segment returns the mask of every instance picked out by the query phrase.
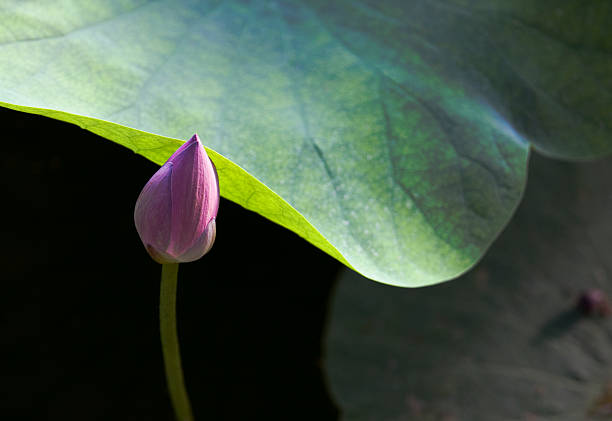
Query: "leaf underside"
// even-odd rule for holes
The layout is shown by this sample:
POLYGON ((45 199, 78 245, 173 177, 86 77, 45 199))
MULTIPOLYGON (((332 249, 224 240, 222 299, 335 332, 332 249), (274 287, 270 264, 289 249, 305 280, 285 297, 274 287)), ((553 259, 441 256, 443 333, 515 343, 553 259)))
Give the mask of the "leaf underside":
POLYGON ((402 290, 372 283, 347 270, 336 289, 326 345, 326 367, 332 393, 346 421, 381 420, 435 421, 446 420, 468 421, 514 420, 569 421, 610 420, 612 405, 612 317, 583 316, 575 306, 582 291, 593 287, 612 295, 612 224, 608 215, 612 205, 612 160, 590 165, 561 163, 535 157, 530 167, 532 176, 524 200, 514 219, 478 266, 455 282, 417 290, 402 290))
POLYGON ((9 0, 0 9, 0 105, 74 123, 125 146, 159 164, 196 131, 207 146, 218 169, 222 195, 286 227, 369 278, 394 285, 419 286, 454 278, 475 264, 511 217, 524 188, 530 146, 555 157, 578 159, 595 157, 612 151, 612 5, 606 1, 460 1, 275 1, 247 2, 110 0, 49 2, 9 0))

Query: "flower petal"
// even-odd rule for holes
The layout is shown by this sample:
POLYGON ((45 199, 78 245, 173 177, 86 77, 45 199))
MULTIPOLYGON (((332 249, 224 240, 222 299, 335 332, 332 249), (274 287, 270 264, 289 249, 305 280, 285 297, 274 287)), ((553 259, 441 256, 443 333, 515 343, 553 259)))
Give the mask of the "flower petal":
POLYGON ((169 246, 171 235, 171 215, 172 211, 171 190, 171 183, 173 167, 173 163, 166 163, 158 170, 144 187, 137 200, 135 208, 134 217, 136 228, 144 245, 150 244, 159 250, 165 250, 169 246))
POLYGON ((201 235, 192 246, 181 255, 177 258, 182 262, 189 262, 197 260, 207 253, 211 249, 216 237, 216 222, 214 217, 209 223, 204 231, 201 235))

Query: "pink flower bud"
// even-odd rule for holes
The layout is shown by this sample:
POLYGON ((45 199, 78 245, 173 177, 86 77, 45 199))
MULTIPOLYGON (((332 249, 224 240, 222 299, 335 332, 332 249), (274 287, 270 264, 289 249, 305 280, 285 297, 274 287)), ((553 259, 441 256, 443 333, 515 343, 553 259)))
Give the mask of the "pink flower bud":
POLYGON ((217 173, 214 165, 207 155, 205 150, 196 134, 178 149, 152 177, 145 186, 137 199, 134 215, 135 225, 140 237, 148 252, 155 261, 162 264, 188 262, 199 259, 210 250, 215 239, 216 231, 215 220, 220 199, 217 173))

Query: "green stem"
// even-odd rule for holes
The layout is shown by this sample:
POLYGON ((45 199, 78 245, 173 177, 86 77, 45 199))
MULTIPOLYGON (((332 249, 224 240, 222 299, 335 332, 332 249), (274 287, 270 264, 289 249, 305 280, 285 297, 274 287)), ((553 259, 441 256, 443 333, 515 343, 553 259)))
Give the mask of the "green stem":
POLYGON ((178 263, 162 265, 162 275, 160 293, 160 327, 162 348, 167 382, 171 400, 178 421, 193 421, 193 417, 190 402, 185 387, 181 362, 177 331, 176 316, 176 297, 177 285, 178 263))

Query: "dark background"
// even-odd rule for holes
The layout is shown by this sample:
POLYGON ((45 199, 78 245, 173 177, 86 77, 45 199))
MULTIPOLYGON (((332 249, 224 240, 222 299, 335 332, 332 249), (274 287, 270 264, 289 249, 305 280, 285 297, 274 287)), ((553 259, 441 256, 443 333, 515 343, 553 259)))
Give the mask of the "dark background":
MULTIPOLYGON (((161 267, 148 257, 133 226, 133 207, 138 194, 158 166, 126 149, 70 124, 0 108, 2 131, 2 224, 0 318, 1 340, 0 420, 172 420, 173 416, 166 390, 158 329, 158 298, 161 267)), ((186 381, 196 418, 217 420, 282 419, 336 420, 339 412, 329 396, 321 368, 322 347, 321 342, 329 298, 340 264, 296 235, 226 200, 222 200, 217 220, 217 240, 211 252, 198 262, 181 265, 179 272, 178 319, 186 381)))
MULTIPOLYGON (((174 420, 165 383, 158 327, 158 298, 161 267, 149 258, 133 226, 133 207, 140 190, 158 167, 127 149, 69 124, 0 108, 3 138, 2 159, 2 221, 0 319, 0 420, 174 420)), ((329 316, 328 306, 341 265, 292 233, 228 201, 222 200, 217 220, 217 240, 211 252, 197 262, 181 265, 179 272, 178 320, 186 380, 196 420, 337 420, 341 412, 330 396, 322 370, 324 330, 329 316)), ((496 298, 480 290, 479 271, 493 264, 491 284, 515 286, 534 281, 532 299, 524 305, 539 309, 546 276, 567 281, 553 314, 577 316, 574 303, 584 289, 608 284, 606 279, 596 282, 595 269, 609 266, 610 158, 590 163, 556 162, 533 153, 525 196, 516 214, 484 260, 461 279, 431 288, 409 291, 414 299, 433 306, 435 315, 451 312, 454 306, 471 315, 460 294, 482 294, 484 301, 496 298), (528 263, 523 274, 513 280, 519 262, 528 263), (448 293, 450 305, 435 299, 448 293), (471 276, 478 288, 469 290, 471 276)), ((571 329, 564 318, 554 317, 542 326, 556 337, 571 329)), ((374 376, 364 384, 356 384, 357 395, 385 389, 374 376)), ((490 401, 496 415, 507 397, 500 393, 498 401, 490 401)), ((363 371, 380 356, 355 363, 363 371)), ((405 335, 436 334, 416 328, 407 330, 405 335)), ((440 348, 436 338, 430 349, 458 351, 455 347, 440 348)), ((367 298, 375 310, 381 307, 375 296, 367 298)), ((422 378, 441 378, 427 372, 422 378)), ((425 316, 417 311, 416 324, 425 316)), ((496 313, 478 320, 491 321, 496 313)), ((379 415, 380 408, 368 409, 379 415)), ((418 377, 419 391, 424 383, 418 377)))

